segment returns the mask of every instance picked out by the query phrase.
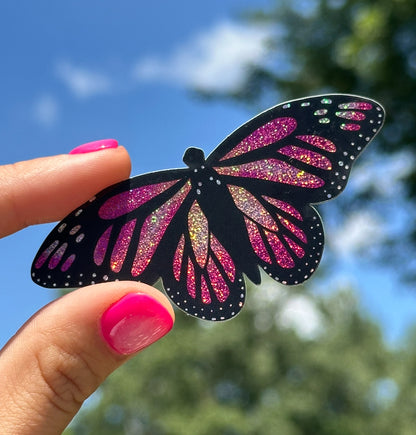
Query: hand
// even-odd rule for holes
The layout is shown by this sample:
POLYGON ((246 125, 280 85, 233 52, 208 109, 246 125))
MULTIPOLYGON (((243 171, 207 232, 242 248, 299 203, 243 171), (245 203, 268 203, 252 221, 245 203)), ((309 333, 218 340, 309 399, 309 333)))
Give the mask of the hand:
MULTIPOLYGON (((50 303, 28 320, 0 353, 0 434, 5 435, 38 435, 60 434, 78 411, 85 399, 94 392, 109 374, 136 353, 165 335, 173 327, 174 315, 171 305, 162 293, 144 284, 124 281, 94 285, 76 290, 50 303)), ((76 154, 43 158, 0 167, 0 237, 10 234, 28 225, 58 220, 105 187, 128 177, 130 170, 130 162, 127 152, 114 141, 108 140, 88 144, 75 150, 76 154)))

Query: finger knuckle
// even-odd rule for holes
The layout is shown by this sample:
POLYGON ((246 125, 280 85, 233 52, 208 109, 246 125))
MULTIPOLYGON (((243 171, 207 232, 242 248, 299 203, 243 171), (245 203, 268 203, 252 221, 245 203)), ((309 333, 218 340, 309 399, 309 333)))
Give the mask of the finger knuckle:
POLYGON ((80 408, 82 404, 95 390, 103 379, 98 372, 94 370, 93 357, 84 351, 70 352, 63 348, 57 345, 50 345, 43 348, 37 355, 37 362, 39 373, 44 384, 46 393, 51 404, 62 411, 72 413, 80 408))

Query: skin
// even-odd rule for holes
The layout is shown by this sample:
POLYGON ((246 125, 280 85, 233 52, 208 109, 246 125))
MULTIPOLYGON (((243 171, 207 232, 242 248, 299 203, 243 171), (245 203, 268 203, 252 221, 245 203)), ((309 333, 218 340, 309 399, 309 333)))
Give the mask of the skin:
MULTIPOLYGON (((173 319, 174 315, 171 305, 163 294, 149 286, 135 282, 124 281, 96 285, 76 290, 48 304, 26 322, 0 353, 0 433, 4 435, 41 435, 60 434, 79 410, 84 400, 92 394, 107 376, 133 355, 119 355, 102 339, 99 326, 102 313, 126 294, 134 292, 146 293, 165 307, 173 319)), ((0 167, 0 236, 4 237, 29 225, 59 220, 98 191, 129 176, 130 170, 130 158, 123 147, 84 154, 53 156, 0 167)))

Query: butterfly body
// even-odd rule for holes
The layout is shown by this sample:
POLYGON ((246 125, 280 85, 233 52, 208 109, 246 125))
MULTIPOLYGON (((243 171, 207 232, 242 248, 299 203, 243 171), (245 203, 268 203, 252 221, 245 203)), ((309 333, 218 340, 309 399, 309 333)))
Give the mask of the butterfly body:
POLYGON ((324 235, 320 217, 311 204, 326 201, 336 196, 345 188, 352 164, 382 126, 385 111, 375 102, 362 97, 334 94, 291 101, 265 111, 232 133, 206 158, 199 148, 187 148, 183 159, 188 168, 162 171, 138 176, 109 187, 67 216, 51 233, 40 248, 32 267, 32 279, 42 286, 69 288, 117 279, 134 279, 152 284, 161 276, 165 290, 174 303, 189 314, 208 320, 224 320, 235 316, 243 306, 245 299, 244 275, 256 284, 260 283, 259 267, 282 284, 299 284, 312 275, 319 263, 323 251, 324 235))

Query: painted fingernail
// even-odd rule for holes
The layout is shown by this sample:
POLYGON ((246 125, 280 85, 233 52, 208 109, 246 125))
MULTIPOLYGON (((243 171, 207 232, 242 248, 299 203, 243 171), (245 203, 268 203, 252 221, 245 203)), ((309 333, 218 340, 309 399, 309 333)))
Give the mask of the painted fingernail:
POLYGON ((81 154, 99 151, 101 150, 113 148, 117 148, 118 146, 118 142, 114 139, 103 139, 105 140, 100 140, 86 143, 79 146, 78 146, 69 152, 69 154, 81 154))
POLYGON ((167 309, 161 304, 153 298, 146 294, 140 293, 131 293, 126 295, 107 309, 101 317, 101 329, 103 338, 113 350, 120 354, 127 355, 133 354, 155 342, 169 332, 173 325, 173 320, 167 309))

